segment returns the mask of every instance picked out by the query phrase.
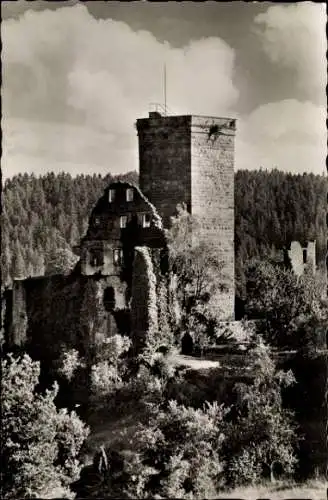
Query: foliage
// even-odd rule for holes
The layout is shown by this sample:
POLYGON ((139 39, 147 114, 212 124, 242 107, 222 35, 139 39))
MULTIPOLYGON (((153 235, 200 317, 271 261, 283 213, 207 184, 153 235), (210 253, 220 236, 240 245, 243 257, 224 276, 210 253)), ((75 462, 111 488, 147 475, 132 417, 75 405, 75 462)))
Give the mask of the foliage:
POLYGON ((199 221, 188 213, 184 207, 178 207, 178 215, 172 219, 172 226, 168 233, 170 268, 176 276, 176 292, 180 309, 180 331, 185 332, 192 332, 199 341, 204 343, 208 336, 213 336, 213 328, 215 324, 218 311, 217 292, 225 290, 225 279, 223 265, 218 258, 217 249, 213 242, 206 241, 201 234, 199 221))
POLYGON ((169 289, 169 285, 167 277, 158 277, 157 290, 156 289, 157 300, 158 322, 158 332, 156 336, 156 346, 160 343, 160 348, 168 350, 174 345, 174 332, 175 322, 171 315, 170 304, 171 299, 169 289))
POLYGON ((282 467, 287 475, 292 473, 296 462, 294 450, 295 436, 292 415, 282 407, 281 391, 295 380, 290 372, 277 371, 269 349, 261 341, 249 352, 247 376, 244 383, 236 383, 234 389, 234 405, 227 408, 217 402, 198 408, 189 407, 169 399, 171 393, 167 385, 174 380, 181 387, 183 374, 178 374, 165 355, 149 350, 139 354, 137 373, 128 379, 118 391, 118 401, 128 405, 139 417, 134 434, 129 444, 125 443, 125 450, 113 456, 114 451, 109 448, 102 450, 101 466, 97 466, 97 482, 92 484, 86 478, 82 496, 114 498, 218 498, 220 489, 240 483, 251 483, 261 481, 267 473, 273 476, 278 466, 282 467))
POLYGON ((20 498, 39 494, 48 484, 65 485, 76 479, 81 467, 78 457, 80 449, 88 434, 88 430, 74 413, 69 414, 63 409, 58 411, 54 402, 58 389, 57 385, 43 394, 38 393, 36 389, 39 381, 40 367, 38 362, 33 362, 29 356, 25 355, 19 360, 10 355, 2 361, 2 455, 1 459, 2 491, 3 498, 20 498))
POLYGON ((249 363, 253 379, 252 384, 240 383, 236 384, 235 389, 236 401, 231 411, 226 431, 227 438, 224 444, 224 451, 227 459, 226 477, 229 485, 243 484, 258 482, 266 473, 273 479, 275 470, 277 466, 287 475, 292 473, 297 462, 295 453, 296 435, 291 413, 283 408, 281 395, 282 389, 293 384, 295 380, 292 373, 276 370, 275 364, 270 356, 269 348, 260 341, 249 353, 249 363))
POLYGON ((287 247, 291 241, 299 241, 303 244, 311 240, 316 240, 317 256, 318 265, 324 265, 326 252, 326 201, 327 181, 326 177, 309 174, 291 175, 275 169, 269 172, 261 170, 249 171, 245 170, 236 172, 235 177, 235 234, 236 278, 237 294, 240 298, 245 296, 244 281, 244 269, 248 261, 253 258, 259 259, 268 258, 276 248, 287 247))
POLYGON ((246 269, 247 291, 247 297, 245 309, 249 317, 264 320, 257 323, 259 333, 263 333, 268 341, 275 346, 298 349, 317 342, 316 331, 327 324, 327 309, 322 300, 320 290, 316 282, 316 278, 308 274, 298 278, 293 272, 275 266, 267 262, 253 260, 246 269))
POLYGON ((97 398, 110 395, 118 389, 121 385, 122 381, 115 367, 107 361, 103 361, 92 366, 91 371, 91 391, 95 396, 97 398))
POLYGON ((95 347, 94 358, 96 362, 103 361, 107 361, 111 364, 117 366, 120 362, 121 358, 124 354, 128 352, 131 346, 131 340, 126 336, 117 334, 110 337, 107 337, 97 343, 95 347))
POLYGON ((115 335, 107 338, 97 345, 93 357, 94 363, 91 368, 90 382, 93 398, 96 399, 106 396, 112 396, 123 384, 123 375, 124 377, 126 367, 122 356, 128 352, 131 346, 130 338, 119 335, 115 335))
POLYGON ((131 321, 132 333, 134 337, 134 344, 137 352, 149 345, 155 346, 157 342, 158 324, 157 298, 156 295, 156 277, 153 269, 153 265, 148 248, 144 247, 136 247, 135 252, 132 281, 131 321))
POLYGON ((167 399, 167 393, 170 382, 173 380, 178 384, 180 379, 175 366, 170 362, 169 353, 164 354, 160 352, 156 352, 149 348, 142 351, 137 357, 124 359, 124 374, 120 382, 116 387, 115 393, 112 393, 111 406, 112 410, 120 414, 121 412, 126 413, 138 411, 148 414, 149 404, 159 404, 167 399))
MULTIPOLYGON (((197 410, 179 405, 172 401, 163 407, 153 405, 149 420, 142 425, 136 433, 133 440, 133 452, 124 455, 120 473, 114 478, 110 471, 105 472, 101 488, 96 491, 99 497, 118 498, 215 498, 216 485, 222 470, 219 453, 223 437, 221 430, 223 414, 222 408, 216 404, 208 405, 202 409, 197 410)), ((109 449, 106 455, 110 455, 109 449)))
POLYGON ((58 248, 53 251, 49 255, 47 260, 47 264, 45 270, 45 275, 66 274, 72 271, 74 267, 78 261, 78 257, 68 248, 58 248))
POLYGON ((62 482, 68 484, 77 479, 81 469, 81 464, 79 458, 79 453, 88 435, 89 431, 74 411, 68 413, 65 408, 58 411, 57 420, 57 431, 56 438, 58 449, 58 453, 56 462, 60 465, 63 476, 62 477, 62 482))
POLYGON ((67 350, 63 348, 59 359, 58 364, 57 370, 58 374, 62 376, 68 381, 72 380, 76 372, 80 367, 84 367, 85 363, 81 359, 79 353, 76 349, 71 349, 67 350))

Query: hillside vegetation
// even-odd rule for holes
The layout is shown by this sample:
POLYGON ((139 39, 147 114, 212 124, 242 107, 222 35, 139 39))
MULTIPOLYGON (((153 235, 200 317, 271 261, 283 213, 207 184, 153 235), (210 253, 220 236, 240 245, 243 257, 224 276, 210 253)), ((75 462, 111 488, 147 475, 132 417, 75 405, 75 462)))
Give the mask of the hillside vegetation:
MULTIPOLYGON (((61 343, 52 367, 47 366, 47 357, 34 361, 32 345, 7 353, 2 362, 2 370, 7 376, 4 423, 6 431, 1 468, 6 487, 5 498, 59 496, 58 488, 67 490, 65 494, 77 498, 183 498, 191 500, 235 495, 280 498, 281 491, 293 498, 302 490, 293 482, 320 477, 326 473, 326 414, 323 402, 327 393, 327 352, 317 351, 320 334, 326 331, 328 309, 318 289, 316 276, 303 276, 300 280, 290 271, 273 265, 269 259, 275 247, 285 246, 292 240, 317 239, 319 264, 323 263, 325 239, 325 179, 311 175, 291 176, 276 171, 270 172, 236 172, 236 235, 237 285, 239 292, 246 281, 247 299, 244 304, 247 315, 261 321, 241 324, 250 345, 237 363, 199 370, 200 366, 184 366, 177 358, 176 351, 183 333, 193 333, 200 349, 221 340, 226 331, 219 330, 211 299, 217 286, 221 286, 221 268, 209 242, 198 237, 192 216, 182 210, 168 233, 169 267, 176 270, 177 297, 181 310, 180 321, 172 322, 170 308, 162 305, 166 290, 159 288, 156 295, 147 252, 137 252, 137 264, 148 271, 142 273, 149 311, 143 342, 138 344, 138 355, 131 349, 139 325, 132 318, 129 336, 116 335, 91 342, 86 353, 61 343), (189 238, 178 238, 187 228, 191 228, 199 247, 185 245, 189 238), (296 350, 291 358, 276 359, 277 348, 296 350), (159 307, 158 322, 153 315, 154 304, 159 307), (55 490, 44 495, 49 486, 55 490)), ((56 175, 49 173, 40 178, 22 175, 7 181, 4 186, 2 260, 3 281, 9 286, 13 278, 70 271, 77 258, 70 250, 84 234, 91 208, 113 177, 56 175)), ((310 490, 312 496, 319 499, 321 484, 317 485, 310 490)), ((88 294, 85 304, 91 311, 94 303, 88 294)), ((136 173, 128 173, 125 178, 136 181, 136 173)), ((132 302, 132 314, 138 303, 132 302)))
MULTIPOLYGON (((70 267, 76 260, 70 249, 84 235, 91 210, 106 185, 117 178, 109 174, 104 177, 97 175, 80 175, 74 178, 64 172, 58 175, 48 173, 38 178, 30 174, 19 175, 5 181, 3 192, 2 232, 2 250, 1 263, 3 284, 10 285, 13 278, 42 275, 70 267), (54 259, 61 260, 54 267, 54 259)), ((240 284, 243 280, 243 270, 246 262, 253 257, 261 258, 269 256, 275 246, 280 247, 294 240, 303 241, 317 239, 317 262, 323 265, 325 256, 326 240, 326 230, 325 226, 327 181, 325 177, 311 174, 291 175, 275 170, 271 172, 263 171, 238 171, 235 175, 235 240, 237 291, 240 292, 240 284)), ((130 172, 120 177, 138 183, 137 172, 130 172)))

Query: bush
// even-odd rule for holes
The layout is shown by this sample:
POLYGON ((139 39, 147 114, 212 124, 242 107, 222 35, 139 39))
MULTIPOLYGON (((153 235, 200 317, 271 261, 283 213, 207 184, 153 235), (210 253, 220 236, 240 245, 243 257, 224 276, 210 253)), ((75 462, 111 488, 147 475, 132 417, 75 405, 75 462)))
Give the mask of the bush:
POLYGON ((81 359, 79 353, 76 349, 71 349, 67 350, 63 347, 60 357, 58 361, 58 374, 63 377, 69 382, 71 381, 79 368, 85 367, 85 363, 81 359))
POLYGON ((281 392, 283 388, 290 385, 295 381, 291 372, 277 371, 275 365, 270 356, 269 348, 260 341, 249 353, 249 363, 253 380, 251 384, 242 383, 236 384, 235 389, 236 402, 231 409, 229 420, 225 430, 227 438, 224 445, 224 449, 227 460, 226 476, 228 484, 232 485, 256 482, 267 475, 273 479, 275 470, 278 465, 285 475, 291 475, 297 462, 295 453, 296 435, 291 412, 283 408, 281 392))
POLYGON ((91 366, 91 376, 90 383, 92 398, 95 401, 100 398, 113 396, 115 392, 123 386, 123 379, 126 369, 126 363, 122 356, 129 351, 131 344, 130 338, 119 335, 115 335, 115 336, 104 339, 104 341, 97 345, 95 349, 94 358, 95 363, 91 366))
POLYGON ((178 312, 176 316, 177 326, 180 333, 195 332, 199 343, 205 345, 209 341, 213 341, 217 317, 223 312, 220 305, 222 296, 229 288, 229 281, 223 262, 219 259, 216 242, 205 236, 202 230, 202 220, 190 215, 183 206, 177 207, 178 215, 171 220, 171 229, 167 232, 170 269, 174 275, 175 291, 175 302, 178 312))
POLYGON ((66 485, 75 479, 79 473, 81 466, 78 458, 80 449, 89 432, 75 413, 68 414, 64 409, 58 411, 54 402, 58 391, 57 385, 43 394, 38 393, 36 388, 39 381, 40 367, 39 362, 33 362, 29 356, 25 354, 22 358, 16 359, 11 355, 2 361, 2 455, 1 460, 2 492, 3 498, 14 498, 38 495, 49 484, 56 486, 66 485))
POLYGON ((109 464, 102 472, 102 478, 96 486, 96 493, 97 497, 116 498, 215 498, 218 484, 223 469, 220 456, 220 450, 224 437, 221 431, 224 410, 216 404, 208 405, 202 409, 197 410, 180 405, 172 401, 166 407, 161 408, 157 405, 153 405, 148 421, 138 429, 133 440, 133 450, 120 456, 121 460, 120 471, 113 471, 114 462, 109 458, 112 454, 111 450, 106 450, 105 454, 106 458, 101 462, 109 464))
POLYGON ((250 318, 263 320, 256 323, 258 332, 263 335, 270 344, 276 347, 285 349, 312 350, 319 345, 320 330, 324 330, 328 320, 327 315, 327 305, 322 299, 322 286, 317 278, 307 273, 300 277, 296 276, 292 271, 278 268, 268 262, 252 260, 246 269, 245 274, 247 282, 247 299, 245 305, 245 311, 250 318))

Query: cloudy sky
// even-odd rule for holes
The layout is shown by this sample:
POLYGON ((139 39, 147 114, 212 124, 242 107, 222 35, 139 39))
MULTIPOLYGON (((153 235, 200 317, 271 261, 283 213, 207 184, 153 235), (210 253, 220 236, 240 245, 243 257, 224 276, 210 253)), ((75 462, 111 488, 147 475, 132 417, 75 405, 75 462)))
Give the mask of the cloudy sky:
POLYGON ((147 116, 150 102, 163 102, 163 64, 167 69, 167 103, 173 114, 196 114, 237 117, 236 169, 277 168, 295 173, 307 171, 322 174, 325 170, 326 148, 326 39, 325 30, 326 14, 324 4, 305 2, 289 4, 228 2, 184 3, 112 2, 53 2, 1 1, 3 84, 2 92, 3 168, 5 178, 24 171, 40 174, 48 170, 76 173, 115 173, 138 169, 137 138, 134 124, 137 118, 147 116))

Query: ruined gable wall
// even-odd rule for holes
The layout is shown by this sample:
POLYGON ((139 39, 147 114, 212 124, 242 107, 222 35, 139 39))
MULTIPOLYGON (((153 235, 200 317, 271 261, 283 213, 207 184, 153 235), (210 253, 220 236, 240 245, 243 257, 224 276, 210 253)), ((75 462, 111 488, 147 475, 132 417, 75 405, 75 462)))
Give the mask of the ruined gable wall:
POLYGON ((80 248, 81 260, 81 274, 89 275, 100 273, 104 276, 115 275, 130 282, 131 266, 133 258, 133 247, 145 245, 154 248, 159 248, 165 245, 165 240, 162 222, 156 209, 136 186, 129 183, 118 182, 110 184, 106 189, 103 196, 99 199, 91 213, 87 235, 82 239, 80 248), (128 189, 133 191, 133 198, 128 201, 126 197, 128 189), (117 264, 117 255, 121 261, 121 250, 124 255, 124 262, 117 264), (121 216, 125 218, 125 227, 121 227, 121 216), (120 272, 125 268, 124 277, 120 272), (114 251, 116 256, 114 261, 114 251))
POLYGON ((292 269, 297 276, 301 276, 306 270, 310 271, 311 273, 315 273, 316 267, 316 250, 315 241, 311 241, 303 248, 299 241, 292 241, 288 253, 292 269), (306 252, 306 262, 303 261, 303 252, 306 252))
POLYGON ((86 278, 80 310, 79 327, 83 337, 87 340, 87 346, 100 343, 106 338, 116 334, 129 335, 129 319, 127 297, 127 285, 120 280, 118 276, 110 276, 98 278, 86 278), (112 288, 114 292, 114 303, 109 309, 105 302, 106 292, 108 288, 112 288), (126 322, 126 315, 128 315, 127 322, 126 322))
POLYGON ((303 250, 301 245, 298 241, 294 241, 292 242, 291 243, 289 251, 288 249, 288 254, 293 272, 298 276, 302 275, 304 271, 303 256, 303 250))

